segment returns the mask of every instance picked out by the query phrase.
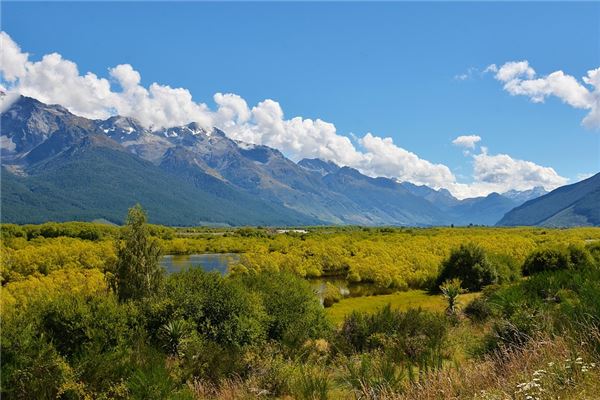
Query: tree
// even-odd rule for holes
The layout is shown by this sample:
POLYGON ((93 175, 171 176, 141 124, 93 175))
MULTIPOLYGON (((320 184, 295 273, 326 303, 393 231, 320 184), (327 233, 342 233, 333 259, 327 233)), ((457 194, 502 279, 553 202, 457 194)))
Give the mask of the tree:
POLYGON ((139 299, 150 296, 158 291, 162 285, 163 279, 163 271, 159 264, 161 252, 159 244, 157 240, 150 238, 148 231, 146 215, 141 205, 137 205, 129 209, 126 224, 116 245, 117 260, 113 285, 118 295, 120 301, 132 299, 139 299))
POLYGON ((478 245, 469 243, 461 245, 458 249, 454 249, 451 253, 449 258, 443 262, 440 274, 436 282, 436 287, 438 287, 447 280, 455 278, 459 278, 462 282, 463 287, 470 291, 479 291, 484 286, 498 282, 498 272, 495 266, 490 260, 486 254, 484 249, 478 245))
POLYGON ((458 312, 458 308, 460 304, 457 297, 465 291, 461 287, 462 281, 457 278, 445 281, 442 285, 438 286, 442 293, 442 295, 446 300, 448 304, 445 312, 449 315, 454 315, 458 312))

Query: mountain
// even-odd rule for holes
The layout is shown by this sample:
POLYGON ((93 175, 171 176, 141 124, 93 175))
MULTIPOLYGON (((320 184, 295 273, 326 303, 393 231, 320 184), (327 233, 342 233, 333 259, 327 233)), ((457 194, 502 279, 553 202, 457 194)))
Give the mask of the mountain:
POLYGON ((600 173, 577 183, 561 187, 545 195, 527 202, 509 212, 499 221, 497 225, 506 226, 533 225, 553 227, 587 226, 591 225, 596 226, 600 225, 600 173))
POLYGON ((307 170, 313 172, 320 174, 322 176, 332 173, 336 172, 340 167, 336 164, 330 161, 325 161, 317 158, 309 159, 306 158, 299 161, 298 165, 307 170))
MULTIPOLYGON (((113 222, 121 222, 129 207, 138 202, 145 206, 152 222, 171 225, 222 224, 238 225, 263 224, 267 225, 314 224, 320 221, 281 206, 270 204, 240 192, 226 183, 208 175, 194 181, 187 176, 174 173, 173 166, 166 163, 162 167, 137 156, 97 127, 94 121, 76 118, 60 107, 47 106, 32 99, 22 98, 8 112, 1 114, 2 137, 14 138, 14 142, 28 144, 12 150, 12 160, 19 160, 18 164, 2 165, 2 222, 35 223, 50 220, 90 220, 103 218, 113 222), (39 121, 45 122, 36 126, 45 128, 40 131, 34 129, 39 121), (35 134, 43 139, 37 140, 24 140, 36 138, 35 134), (23 114, 18 111, 24 109, 29 112, 23 114)), ((149 132, 137 132, 149 136, 149 132)))
POLYGON ((456 199, 448 190, 444 189, 435 190, 425 185, 418 185, 408 182, 402 182, 401 185, 413 194, 417 196, 425 199, 440 209, 446 211, 460 203, 460 200, 456 199))
POLYGON ((407 225, 425 226, 455 224, 494 224, 509 210, 537 193, 515 192, 459 201, 444 189, 437 190, 391 179, 368 177, 354 169, 319 159, 303 159, 296 164, 274 148, 233 140, 218 128, 206 128, 196 123, 157 129, 146 128, 133 118, 114 116, 104 120, 94 120, 76 116, 60 105, 48 105, 27 97, 21 97, 0 115, 0 139, 2 162, 2 221, 23 223, 50 220, 88 220, 101 218, 120 223, 128 207, 138 202, 148 209, 150 221, 168 225, 220 224, 239 225, 297 225, 320 224, 407 225))
POLYGON ((548 193, 543 187, 538 186, 528 190, 522 191, 512 190, 502 193, 502 196, 509 198, 521 204, 525 202, 539 197, 548 193))
POLYGON ((502 218, 504 214, 520 204, 519 200, 515 200, 494 192, 486 196, 474 198, 464 199, 449 209, 448 212, 456 223, 462 225, 474 224, 475 225, 493 225, 502 218))
POLYGON ((354 201, 359 207, 360 213, 363 217, 362 224, 371 225, 380 225, 385 224, 389 221, 396 221, 401 225, 439 225, 449 223, 449 219, 438 209, 430 203, 414 195, 395 180, 384 178, 372 178, 361 174, 358 170, 343 166, 332 173, 326 175, 322 178, 329 190, 343 194, 354 201))
POLYGON ((171 225, 227 224, 234 225, 257 224, 302 224, 316 221, 284 210, 276 210, 254 199, 244 199, 243 207, 232 195, 235 191, 225 189, 220 192, 218 184, 208 190, 198 191, 196 186, 175 175, 169 174, 158 167, 123 150, 111 139, 100 136, 91 136, 80 141, 59 155, 27 169, 28 176, 17 176, 2 170, 2 222, 36 223, 52 220, 62 221, 71 220, 91 220, 103 218, 112 222, 121 222, 129 207, 138 202, 143 204, 151 217, 152 222, 171 225))
POLYGON ((486 196, 471 198, 460 200, 456 198, 446 189, 442 189, 436 190, 424 185, 419 186, 408 182, 402 182, 401 185, 414 194, 426 200, 445 213, 447 220, 456 225, 494 225, 509 211, 526 201, 547 193, 543 188, 539 187, 524 191, 518 191, 514 190, 500 194, 496 193, 492 193, 486 196))

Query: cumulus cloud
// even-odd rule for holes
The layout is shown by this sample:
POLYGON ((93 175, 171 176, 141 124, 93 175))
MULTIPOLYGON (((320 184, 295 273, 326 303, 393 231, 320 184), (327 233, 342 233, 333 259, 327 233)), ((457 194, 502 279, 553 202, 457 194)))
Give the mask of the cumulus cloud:
POLYGON ((533 162, 516 159, 506 154, 489 154, 487 147, 481 146, 479 154, 472 155, 473 165, 473 182, 468 184, 456 183, 449 188, 456 197, 463 198, 474 197, 486 195, 492 192, 503 193, 510 190, 526 190, 540 185, 549 191, 566 184, 568 179, 559 175, 553 168, 541 166, 533 162))
POLYGON ((554 96, 574 108, 589 110, 582 123, 589 128, 600 129, 600 68, 589 70, 581 82, 574 77, 561 71, 556 71, 544 76, 538 76, 535 70, 530 66, 528 61, 510 61, 499 67, 493 64, 487 67, 486 71, 495 73, 495 78, 504 84, 504 89, 512 95, 528 96, 533 103, 543 103, 547 97, 554 96))
POLYGON ((13 82, 26 73, 25 67, 28 57, 28 53, 23 53, 17 44, 4 32, 0 30, 0 49, 2 50, 0 54, 0 68, 6 81, 13 82))
POLYGON ((452 141, 453 144, 457 146, 472 149, 474 149, 476 144, 480 141, 481 141, 481 137, 477 135, 462 135, 464 136, 459 136, 452 141))
MULTIPOLYGON (((76 114, 91 118, 103 119, 116 114, 135 118, 146 126, 155 128, 176 126, 195 121, 208 128, 214 126, 221 128, 233 139, 277 148, 293 160, 317 157, 355 168, 371 176, 383 176, 439 188, 447 188, 460 197, 486 194, 491 191, 527 188, 541 185, 548 188, 566 181, 549 168, 541 167, 527 161, 515 160, 506 155, 489 155, 482 146, 482 153, 474 156, 474 184, 458 183, 452 171, 445 165, 428 161, 394 143, 392 138, 367 133, 361 137, 350 134, 353 139, 338 133, 334 124, 322 120, 297 117, 287 118, 279 102, 267 99, 251 107, 241 96, 230 93, 216 93, 213 98, 216 108, 212 109, 204 103, 195 101, 188 89, 153 83, 146 87, 142 83, 141 74, 128 64, 121 64, 109 69, 106 78, 90 72, 82 74, 75 63, 56 53, 45 55, 35 62, 5 33, 1 31, 0 82, 8 93, 2 106, 7 106, 7 100, 19 94, 36 98, 46 103, 61 104, 76 114)), ((534 72, 526 64, 517 66, 496 68, 495 72, 513 84, 525 88, 524 81, 534 77, 534 72)), ((480 139, 476 134, 456 138, 454 144, 472 149, 480 139)), ((583 82, 599 88, 600 73, 591 71, 583 82)), ((574 104, 583 106, 588 103, 573 100, 574 104)), ((563 93, 553 88, 551 94, 563 93)))

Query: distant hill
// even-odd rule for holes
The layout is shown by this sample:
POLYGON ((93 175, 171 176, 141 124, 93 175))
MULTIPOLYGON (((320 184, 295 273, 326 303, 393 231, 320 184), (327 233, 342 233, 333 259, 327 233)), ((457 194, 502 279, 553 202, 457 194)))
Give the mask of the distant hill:
POLYGON ((561 187, 545 195, 527 202, 509 212, 496 225, 505 226, 534 225, 553 227, 559 227, 600 225, 600 173, 577 183, 561 187))
POLYGON ((431 226, 440 225, 494 224, 507 211, 540 192, 517 192, 458 201, 445 189, 437 190, 391 179, 369 177, 354 169, 319 159, 305 159, 295 163, 273 148, 233 140, 218 128, 205 128, 196 123, 152 130, 143 126, 133 118, 114 116, 104 120, 92 120, 74 115, 61 105, 49 105, 32 98, 21 97, 1 114, 2 222, 31 223, 53 220, 104 220, 120 224, 128 207, 138 202, 148 209, 150 222, 172 225, 220 224, 237 225, 299 225, 322 224, 397 225, 431 226))
POLYGON ((403 182, 402 185, 412 193, 425 199, 444 212, 446 220, 456 225, 493 225, 497 222, 510 210, 528 200, 547 193, 544 189, 539 187, 524 191, 518 191, 514 190, 500 194, 494 192, 486 196, 464 199, 460 200, 454 197, 448 190, 444 189, 435 190, 424 185, 418 186, 408 182, 403 182))

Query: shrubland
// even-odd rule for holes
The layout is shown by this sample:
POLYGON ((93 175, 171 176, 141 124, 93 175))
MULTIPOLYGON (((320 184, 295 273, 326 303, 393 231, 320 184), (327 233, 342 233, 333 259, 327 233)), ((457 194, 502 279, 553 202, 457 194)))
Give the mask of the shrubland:
POLYGON ((77 223, 30 226, 2 225, 2 282, 0 350, 2 356, 1 397, 9 399, 228 399, 253 398, 336 399, 592 399, 600 390, 600 229, 588 228, 562 230, 529 228, 309 228, 307 234, 281 234, 262 228, 227 229, 167 228, 145 225, 142 209, 134 207, 124 227, 77 223), (225 276, 196 269, 165 275, 156 262, 160 253, 241 252, 241 261, 225 276), (343 299, 333 286, 326 289, 331 308, 323 308, 305 277, 334 276, 395 289, 419 288, 424 290, 380 296, 343 299), (421 309, 407 306, 415 298, 427 306, 421 309))

